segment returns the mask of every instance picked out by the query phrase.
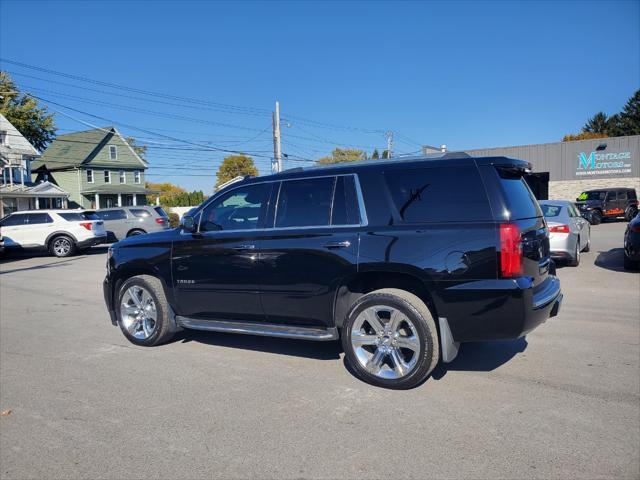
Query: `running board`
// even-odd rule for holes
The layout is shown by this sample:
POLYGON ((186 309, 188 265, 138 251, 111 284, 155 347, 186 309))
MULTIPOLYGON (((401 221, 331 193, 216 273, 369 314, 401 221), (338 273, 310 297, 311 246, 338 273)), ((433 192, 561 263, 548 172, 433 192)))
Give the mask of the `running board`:
POLYGON ((213 320, 202 320, 179 316, 176 316, 176 320, 179 326, 189 329, 224 332, 242 334, 287 338, 317 341, 329 341, 338 339, 338 333, 335 327, 326 328, 293 326, 279 324, 259 323, 213 320))

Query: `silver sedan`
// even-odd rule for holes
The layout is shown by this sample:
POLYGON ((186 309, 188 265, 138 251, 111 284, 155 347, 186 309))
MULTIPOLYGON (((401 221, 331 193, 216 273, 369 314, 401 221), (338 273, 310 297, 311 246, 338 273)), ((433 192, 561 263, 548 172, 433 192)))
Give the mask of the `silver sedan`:
POLYGON ((546 200, 539 202, 549 228, 551 257, 555 259, 566 260, 570 266, 578 266, 580 262, 580 252, 589 252, 590 246, 590 223, 582 217, 574 203, 570 201, 560 200, 546 200))

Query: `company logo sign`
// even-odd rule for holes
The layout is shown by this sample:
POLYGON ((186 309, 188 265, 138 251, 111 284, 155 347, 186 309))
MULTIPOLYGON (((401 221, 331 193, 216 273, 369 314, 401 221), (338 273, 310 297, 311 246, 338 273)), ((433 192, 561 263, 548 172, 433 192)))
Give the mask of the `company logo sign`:
POLYGON ((631 152, 621 152, 599 153, 593 151, 588 154, 585 152, 580 152, 577 156, 577 166, 576 175, 580 176, 587 175, 601 175, 614 174, 631 173, 631 152))

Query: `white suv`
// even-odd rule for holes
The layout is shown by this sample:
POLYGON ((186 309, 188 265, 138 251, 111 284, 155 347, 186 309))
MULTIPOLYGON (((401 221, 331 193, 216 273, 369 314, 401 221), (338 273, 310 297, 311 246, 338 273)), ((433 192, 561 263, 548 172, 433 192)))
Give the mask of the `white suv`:
POLYGON ((57 257, 67 257, 78 251, 103 242, 106 238, 106 232, 102 221, 95 216, 94 212, 79 210, 34 210, 16 212, 9 215, 0 220, 5 251, 24 249, 45 249, 57 257))

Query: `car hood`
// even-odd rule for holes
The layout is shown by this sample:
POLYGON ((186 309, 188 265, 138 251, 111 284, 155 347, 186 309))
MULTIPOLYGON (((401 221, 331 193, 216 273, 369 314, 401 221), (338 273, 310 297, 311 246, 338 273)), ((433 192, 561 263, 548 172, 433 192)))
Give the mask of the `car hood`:
POLYGON ((180 228, 166 230, 128 237, 113 244, 113 248, 140 246, 169 242, 173 241, 176 237, 180 235, 180 228))

